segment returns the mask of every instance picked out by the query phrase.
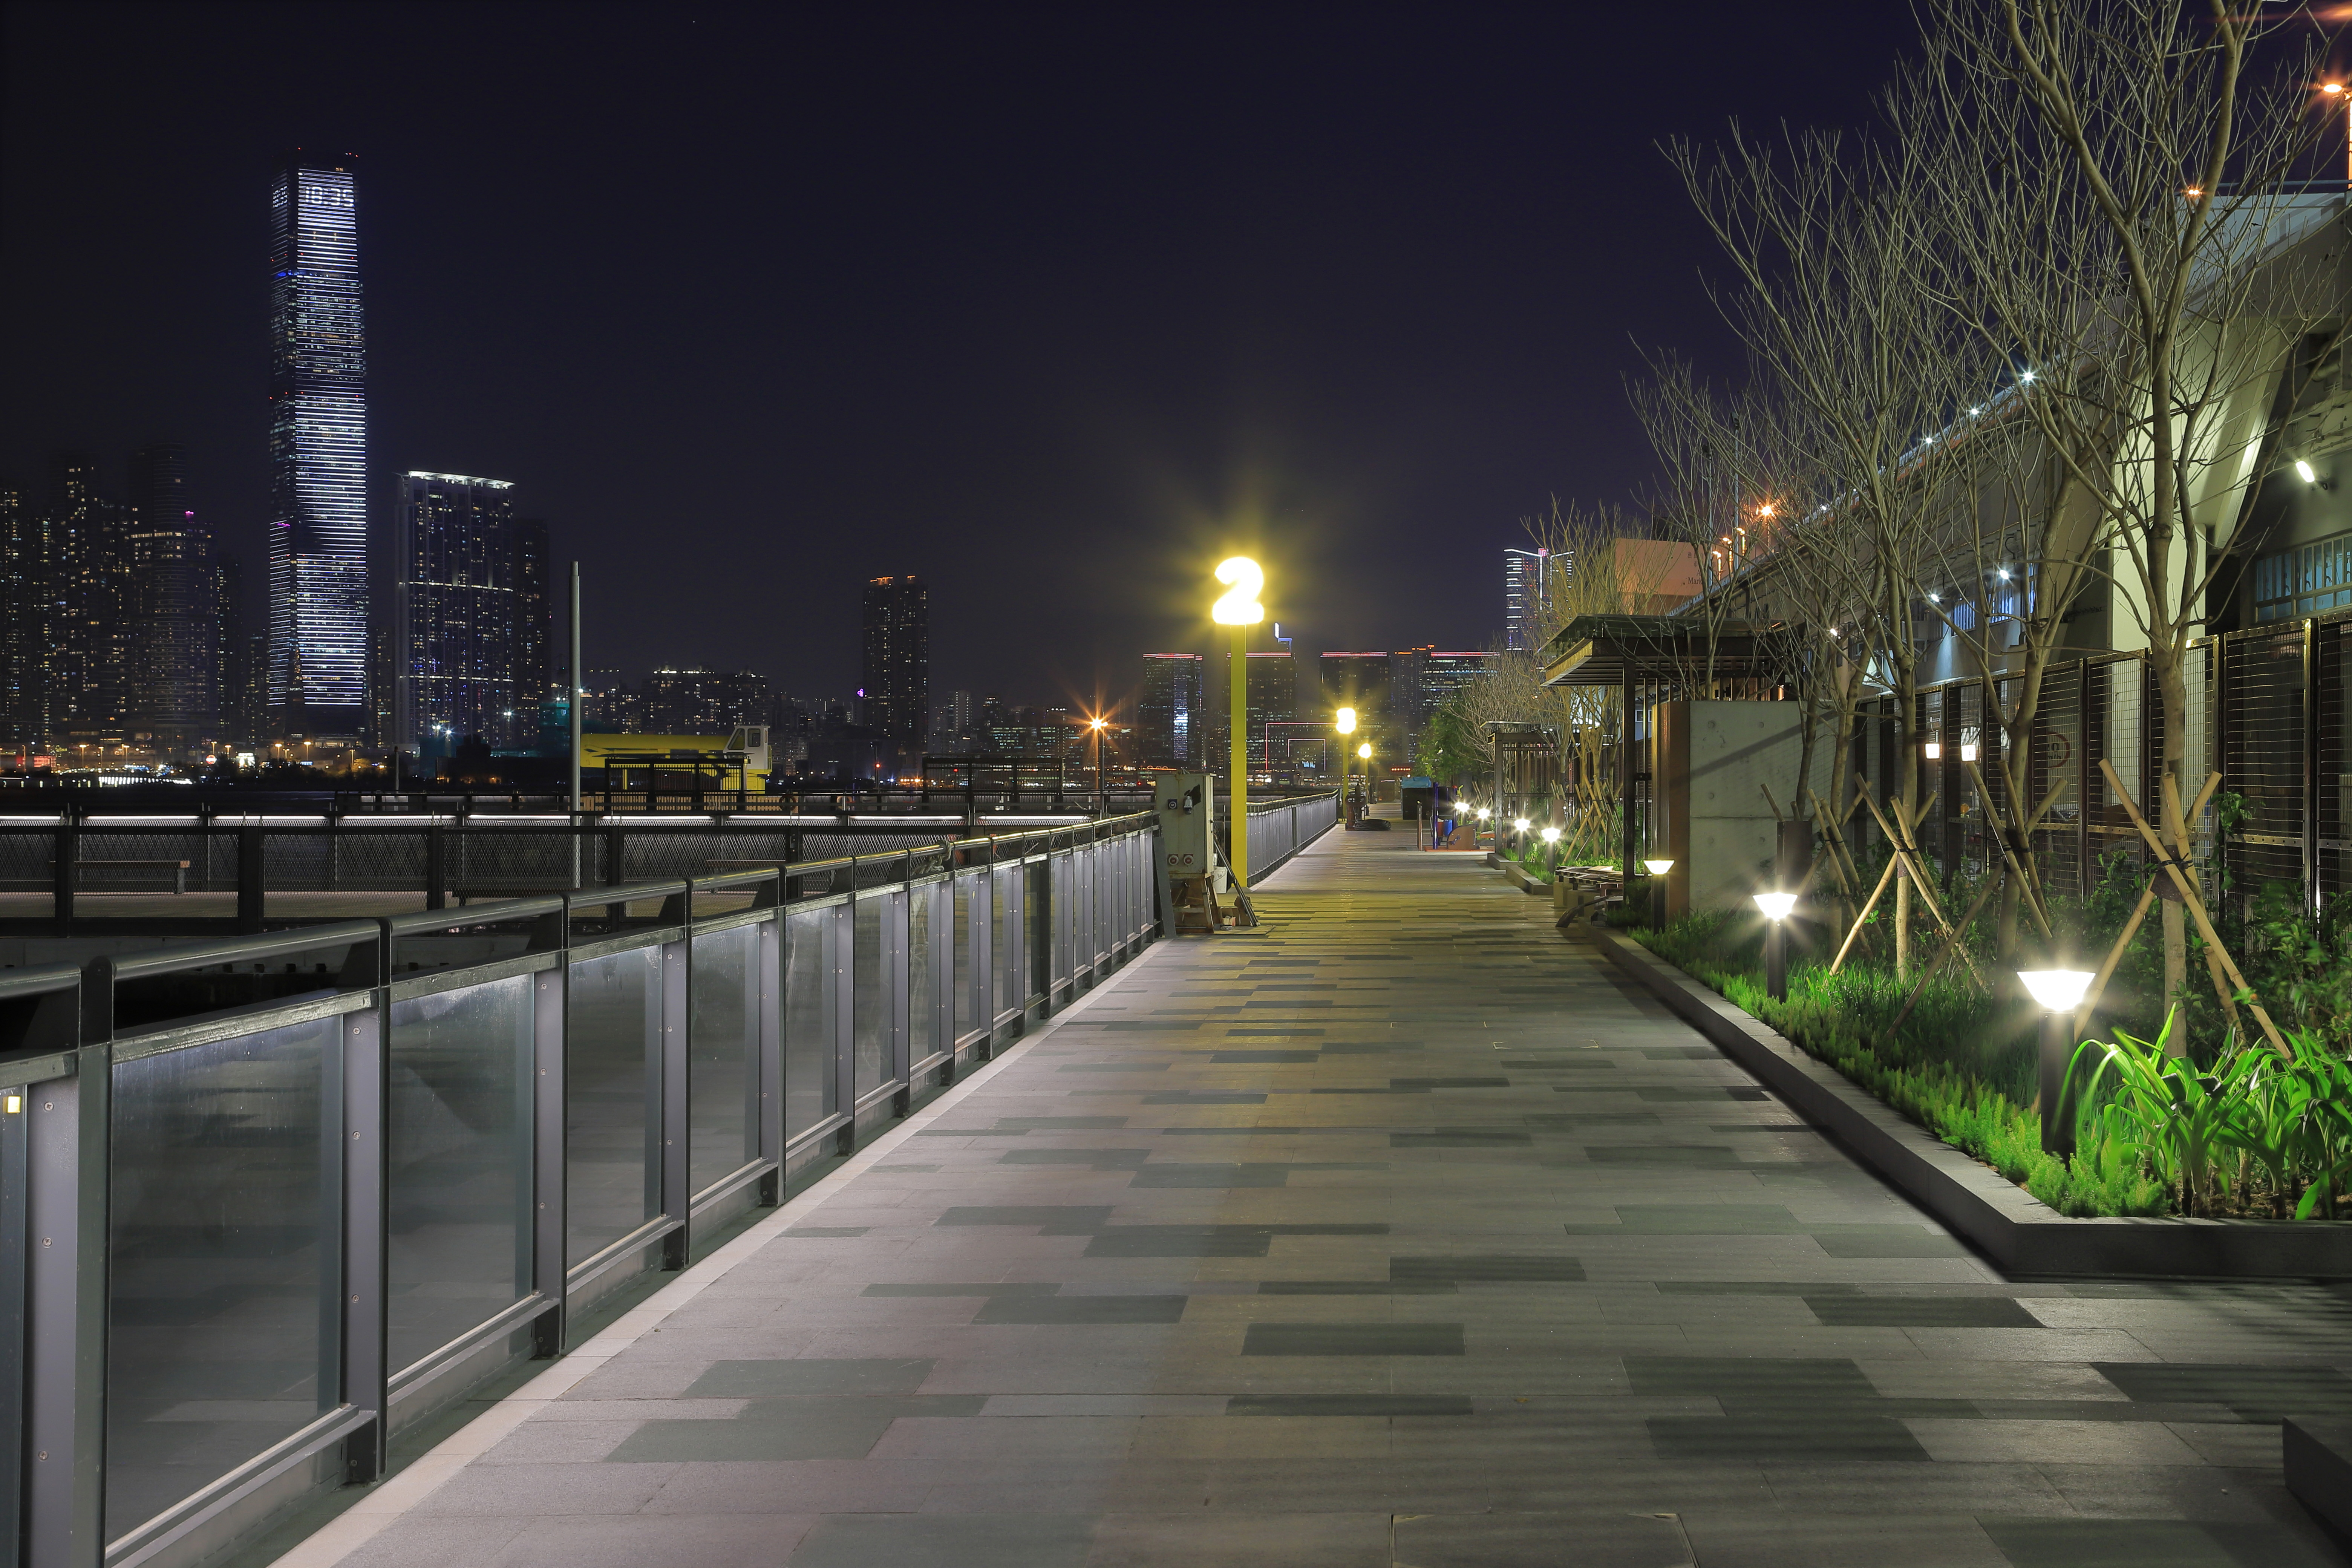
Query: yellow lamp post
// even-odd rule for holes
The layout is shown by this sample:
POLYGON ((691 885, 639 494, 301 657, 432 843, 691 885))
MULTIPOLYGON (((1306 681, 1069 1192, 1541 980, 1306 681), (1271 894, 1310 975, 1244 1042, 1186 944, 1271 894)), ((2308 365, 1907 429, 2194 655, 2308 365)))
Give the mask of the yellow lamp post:
MULTIPOLYGON (((1348 794, 1350 764, 1344 745, 1340 752, 1342 763, 1342 824, 1353 824, 1352 807, 1348 794)), ((1336 710, 1334 728, 1342 737, 1353 734, 1357 726, 1357 710, 1349 707, 1341 707, 1336 710)))
POLYGON ((1373 753, 1373 747, 1368 740, 1358 746, 1357 754, 1363 765, 1361 771, 1365 780, 1365 796, 1362 804, 1364 812, 1368 815, 1371 802, 1370 797, 1371 789, 1370 763, 1373 753))
POLYGON ((1257 563, 1246 557, 1232 556, 1215 568, 1215 579, 1230 590, 1216 600, 1211 611, 1213 623, 1233 626, 1229 677, 1231 747, 1230 867, 1236 893, 1246 889, 1247 870, 1247 765, 1246 662, 1249 627, 1263 619, 1264 610, 1256 597, 1264 586, 1264 574, 1257 563))

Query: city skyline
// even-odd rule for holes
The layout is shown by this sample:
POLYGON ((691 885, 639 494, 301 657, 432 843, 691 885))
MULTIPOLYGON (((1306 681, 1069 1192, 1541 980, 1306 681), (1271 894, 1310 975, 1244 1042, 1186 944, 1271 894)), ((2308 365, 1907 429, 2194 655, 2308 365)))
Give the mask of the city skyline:
POLYGON ((74 247, 14 247, 1 261, 30 375, 0 393, 0 476, 37 491, 52 448, 182 444, 219 552, 243 560, 249 617, 267 614, 266 280, 259 276, 271 159, 287 142, 355 157, 367 328, 366 500, 384 527, 392 475, 415 468, 513 478, 583 559, 593 661, 640 669, 679 658, 770 669, 797 689, 847 692, 860 671, 856 595, 823 594, 783 625, 711 625, 713 597, 740 584, 843 583, 914 569, 942 584, 931 627, 941 682, 1042 695, 1115 687, 1142 650, 1202 646, 1207 568, 1233 548, 1267 563, 1270 614, 1332 647, 1482 646, 1498 634, 1489 561, 1555 493, 1625 493, 1646 468, 1619 382, 1633 339, 1685 341, 1708 307, 1687 268, 1692 225, 1650 143, 1790 100, 1850 122, 1908 19, 1856 5, 1824 45, 1727 7, 1706 24, 1721 45, 1637 130, 1612 97, 1552 107, 1543 58, 1644 47, 1633 20, 1528 16, 1494 23, 1519 42, 1500 53, 1437 21, 1420 38, 1273 20, 1252 64, 1181 30, 1107 76, 1079 63, 1131 58, 1132 21, 925 16, 898 36, 848 14, 811 17, 796 56, 866 62, 811 82, 737 131, 713 121, 728 101, 770 102, 743 74, 779 41, 766 18, 633 13, 629 51, 528 4, 471 17, 467 58, 508 85, 493 101, 443 113, 436 37, 367 5, 277 13, 157 6, 112 29, 110 7, 10 6, 5 209, 18 234, 56 226, 83 237, 74 247), (1327 133, 1405 79, 1421 84, 1368 142, 1339 143, 1327 133), (1050 203, 1003 209, 979 169, 1020 164, 1050 203), (684 290, 675 236, 646 214, 701 212, 684 290), (626 82, 623 109, 583 117, 574 84, 626 82), (1087 137, 1002 104, 1060 98, 1087 137), (728 198, 779 178, 803 194, 783 206, 728 198), (1609 211, 1619 245, 1577 244, 1591 212, 1609 211), (1549 171, 1572 154, 1587 174, 1571 200, 1549 171), (667 542, 724 544, 724 572, 667 542), (831 124, 849 140, 841 156, 807 154, 831 124), (1041 610, 1007 632, 994 626, 1007 604, 1041 610), (958 244, 936 244, 938 214, 957 214, 958 244), (1237 118, 1202 108, 1224 95, 1252 107, 1237 118), (967 137, 973 161, 935 156, 967 137))

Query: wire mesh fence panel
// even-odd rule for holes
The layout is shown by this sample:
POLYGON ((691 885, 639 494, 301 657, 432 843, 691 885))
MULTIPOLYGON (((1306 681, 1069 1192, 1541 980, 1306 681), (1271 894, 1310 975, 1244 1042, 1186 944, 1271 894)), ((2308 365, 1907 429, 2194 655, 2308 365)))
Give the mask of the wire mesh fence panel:
POLYGON ((2080 829, 2084 822, 2079 763, 2083 755, 2083 689, 2085 666, 2078 661, 2048 666, 2042 679, 2032 724, 2025 808, 2031 814, 2057 789, 2057 797, 2030 842, 2037 873, 2047 890, 2080 896, 2085 891, 2080 829))
POLYGON ((2315 858, 2315 900, 2324 901, 2352 885, 2352 748, 2347 744, 2347 691, 2352 686, 2352 638, 2339 621, 2316 627, 2314 662, 2315 858))
MULTIPOLYGON (((372 826, 320 836, 328 841, 332 858, 331 870, 321 881, 344 890, 420 890, 425 889, 429 841, 426 831, 413 829, 378 829, 372 826)), ((276 862, 265 858, 274 871, 276 862)))
POLYGON ((2222 785, 2242 796, 2245 814, 2241 830, 2231 837, 2227 850, 2232 894, 2248 900, 2268 884, 2301 881, 2303 849, 2303 707, 2305 675, 2303 631, 2299 626, 2291 632, 2229 638, 2223 664, 2222 785))

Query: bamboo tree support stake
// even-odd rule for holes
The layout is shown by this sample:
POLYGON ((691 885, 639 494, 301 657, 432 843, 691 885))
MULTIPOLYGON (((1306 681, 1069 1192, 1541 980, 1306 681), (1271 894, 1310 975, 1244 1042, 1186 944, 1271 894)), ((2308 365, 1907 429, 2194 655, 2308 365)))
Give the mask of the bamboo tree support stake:
MULTIPOLYGON (((2000 829, 1996 834, 2009 874, 2016 879, 2028 911, 2045 941, 2052 939, 2053 930, 2032 879, 2028 878, 2014 848, 2008 839, 2005 829, 1978 763, 1968 762, 1963 764, 1977 792, 1985 811, 1988 823, 1997 825, 2000 829)), ((2051 792, 2053 801, 2064 785, 2063 779, 2051 792)), ((2038 821, 2042 814, 2038 811, 2032 820, 2038 821)))
MULTIPOLYGON (((1858 912, 1829 972, 1835 974, 1858 937, 1863 933, 1866 922, 1897 871, 1900 859, 1891 853, 1889 862, 1875 889, 1858 912)), ((1922 805, 1917 815, 1917 820, 1923 820, 1927 811, 1931 808, 1936 796, 1931 794, 1927 803, 1922 805)), ((1857 805, 1866 799, 1866 793, 1857 798, 1857 805)), ((1883 817, 1880 826, 1885 828, 1883 817)), ((1894 837, 1889 833, 1890 843, 1894 837)))
MULTIPOLYGON (((2074 1032, 2078 1037, 2084 1033, 2124 954, 2158 895, 2155 881, 2151 879, 2074 1016, 2074 1032)), ((2198 797, 2195 811, 2200 814, 2221 779, 2217 772, 2210 777, 2198 797)))
MULTIPOLYGON (((1913 1011, 1930 980, 1956 952, 1964 952, 1958 939, 1948 942, 1932 961, 1925 966, 1901 1010, 1885 1030, 1886 1037, 1890 1039, 1913 1011)), ((1980 911, 1998 885, 1988 879, 1958 923, 1958 929, 1964 931, 1980 911)))
MULTIPOLYGON (((2101 768, 2141 837, 2156 853, 2164 870, 2170 875, 2203 941, 2227 973, 2231 984, 2247 994, 2248 1004, 2273 1049, 2284 1056, 2291 1055, 2277 1027, 2253 994, 2253 991, 2215 934, 2197 887, 2182 869, 2182 860, 2168 853, 2161 839, 2148 826, 2132 796, 2124 790, 2109 759, 2101 758, 2101 768)), ((2234 1001, 2224 993, 2225 1005, 2234 1001)), ((2170 801, 2178 811, 2177 795, 2170 801)))
MULTIPOLYGON (((1945 913, 1929 880, 1916 862, 1916 852, 1906 838, 1897 839, 1876 805, 1865 794, 1864 798, 1894 846, 1896 862, 1901 865, 1945 935, 1956 944, 1960 942, 1960 935, 1945 913)), ((1973 955, 1968 954, 1963 948, 1961 955, 1978 984, 1990 994, 1993 987, 1977 965, 1973 955)), ((1923 807, 1917 819, 1923 821, 1927 808, 1923 807)))

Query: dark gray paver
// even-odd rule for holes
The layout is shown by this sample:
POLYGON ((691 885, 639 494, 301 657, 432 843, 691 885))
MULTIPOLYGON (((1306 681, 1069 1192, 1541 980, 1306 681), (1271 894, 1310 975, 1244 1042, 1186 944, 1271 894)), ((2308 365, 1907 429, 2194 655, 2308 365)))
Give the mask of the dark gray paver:
POLYGON ((2009 1282, 1882 1185, 1469 857, 1415 853, 1393 834, 1330 835, 1261 889, 1262 932, 1166 944, 952 1103, 906 1155, 858 1176, 348 1559, 367 1568, 734 1563, 807 1568, 2005 1568, 2323 1563, 2339 1561, 2280 1486, 2278 1414, 2352 1408, 2352 1300, 2317 1287, 2009 1282))

